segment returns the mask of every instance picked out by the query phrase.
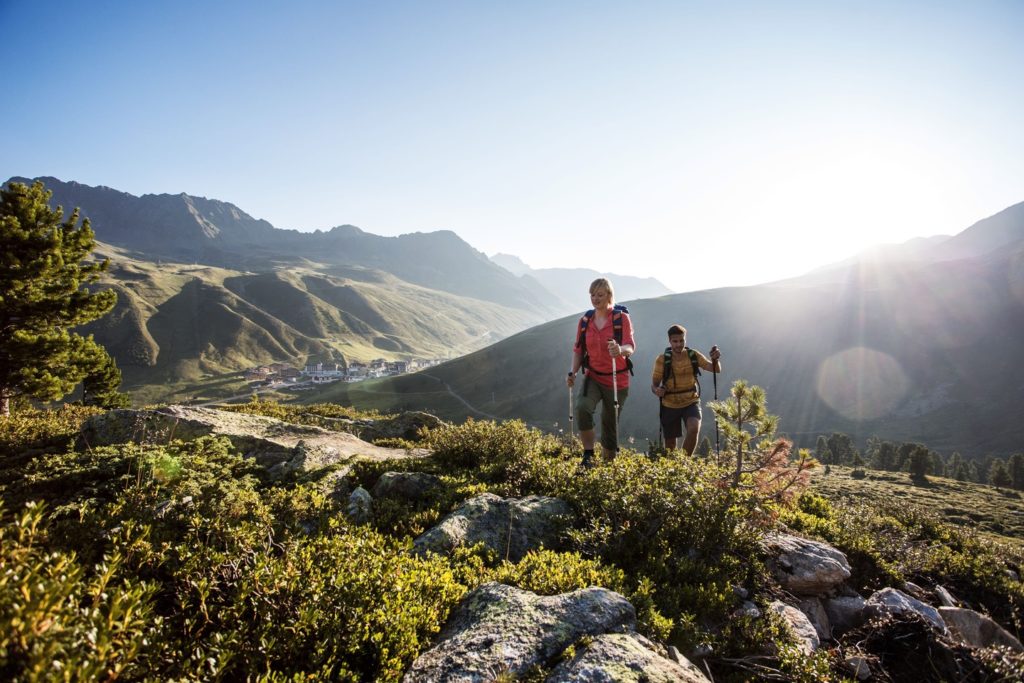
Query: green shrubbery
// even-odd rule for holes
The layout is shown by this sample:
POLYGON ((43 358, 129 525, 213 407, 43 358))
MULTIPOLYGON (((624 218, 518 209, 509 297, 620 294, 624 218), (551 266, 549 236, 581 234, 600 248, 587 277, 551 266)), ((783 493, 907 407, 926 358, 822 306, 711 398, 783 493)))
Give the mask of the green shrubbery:
MULTIPOLYGON (((441 482, 416 501, 377 498, 369 525, 354 527, 345 521, 338 501, 311 475, 275 483, 221 437, 146 446, 128 444, 76 452, 67 448, 86 410, 66 409, 20 417, 22 422, 0 430, 0 493, 5 501, 0 528, 4 573, 0 580, 0 675, 12 679, 109 678, 397 680, 424 649, 466 591, 486 581, 498 581, 548 595, 600 584, 625 595, 636 607, 640 628, 646 635, 684 647, 703 642, 714 646, 717 676, 771 674, 794 680, 821 680, 829 675, 825 654, 807 659, 788 646, 774 619, 736 615, 738 585, 766 597, 770 587, 756 547, 759 534, 777 517, 796 530, 825 539, 847 553, 863 590, 910 581, 941 581, 961 597, 988 608, 1005 623, 1014 623, 1024 602, 1021 584, 1006 577, 1005 567, 1020 569, 1024 559, 941 523, 931 515, 903 504, 868 508, 804 493, 793 509, 758 496, 755 489, 731 486, 732 469, 678 455, 652 459, 626 450, 611 464, 580 470, 578 446, 515 423, 474 422, 437 429, 426 435, 433 459, 358 464, 349 475, 349 485, 371 487, 385 470, 413 469, 433 472, 441 482), (411 540, 467 499, 486 491, 509 496, 544 494, 564 498, 577 512, 561 552, 543 548, 512 564, 481 547, 460 549, 446 557, 420 558, 409 552, 411 540)), ((338 416, 331 407, 280 408, 274 404, 251 404, 245 409, 298 422, 338 416)))
POLYGON ((871 506, 848 502, 831 503, 820 496, 804 493, 799 500, 797 509, 784 513, 782 520, 796 530, 824 539, 846 553, 862 590, 873 590, 888 585, 897 586, 907 580, 929 585, 940 583, 961 599, 984 608, 1004 624, 1013 624, 1019 630, 1024 624, 1024 583, 1009 578, 1006 569, 1018 571, 1024 566, 1024 553, 1018 548, 989 541, 966 529, 942 522, 935 514, 904 502, 875 503, 871 506))

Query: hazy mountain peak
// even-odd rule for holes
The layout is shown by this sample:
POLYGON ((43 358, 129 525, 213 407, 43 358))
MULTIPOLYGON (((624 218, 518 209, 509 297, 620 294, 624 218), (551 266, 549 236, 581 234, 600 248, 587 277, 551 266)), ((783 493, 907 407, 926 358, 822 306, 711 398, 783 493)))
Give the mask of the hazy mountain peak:
POLYGON ((516 275, 523 275, 528 273, 532 270, 530 266, 517 256, 503 253, 497 253, 490 256, 490 260, 516 275))

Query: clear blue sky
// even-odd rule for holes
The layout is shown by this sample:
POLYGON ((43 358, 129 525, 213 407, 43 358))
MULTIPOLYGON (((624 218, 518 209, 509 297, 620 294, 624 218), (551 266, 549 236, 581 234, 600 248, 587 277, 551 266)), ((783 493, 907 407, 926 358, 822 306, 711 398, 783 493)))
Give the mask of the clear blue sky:
POLYGON ((6 138, 0 150, 0 175, 47 175, 139 193, 183 192, 225 200, 279 227, 309 230, 350 223, 380 235, 450 228, 486 254, 514 253, 534 267, 571 266, 654 276, 678 291, 757 282, 800 273, 873 244, 959 230, 1024 198, 1024 2, 515 2, 0 2, 0 54, 5 72, 0 119, 6 138))

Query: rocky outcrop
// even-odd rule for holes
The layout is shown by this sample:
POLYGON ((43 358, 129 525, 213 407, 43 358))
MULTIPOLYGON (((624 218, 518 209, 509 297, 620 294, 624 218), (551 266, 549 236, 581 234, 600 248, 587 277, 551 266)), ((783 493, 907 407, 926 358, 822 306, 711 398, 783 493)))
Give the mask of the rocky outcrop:
POLYGON ((426 450, 410 451, 374 446, 346 432, 335 432, 312 426, 296 425, 271 418, 198 407, 173 405, 153 410, 114 410, 92 417, 83 425, 78 442, 84 446, 98 446, 130 442, 141 443, 164 443, 176 439, 187 440, 209 435, 225 436, 243 454, 254 459, 274 476, 281 476, 296 471, 308 471, 339 464, 350 465, 359 460, 379 460, 425 456, 429 454, 426 450))
POLYGON ((546 683, 666 683, 707 683, 707 677, 689 661, 682 664, 660 655, 655 650, 655 644, 637 633, 617 634, 606 634, 598 636, 570 660, 559 665, 547 679, 546 683))
POLYGON ((446 424, 437 417, 429 413, 417 411, 408 411, 389 417, 362 421, 356 433, 363 439, 371 442, 379 439, 396 438, 412 441, 419 441, 421 429, 434 429, 446 424))
POLYGON ((458 681, 469 683, 492 681, 503 672, 517 678, 536 665, 544 665, 582 637, 631 631, 635 629, 635 610, 623 596, 606 589, 593 587, 555 596, 546 597, 505 585, 490 582, 471 592, 454 612, 433 647, 417 658, 403 679, 404 683, 434 683, 438 681, 458 681))
POLYGON ((824 543, 786 534, 772 534, 764 540, 763 545, 769 556, 768 565, 773 575, 784 589, 794 594, 806 596, 821 596, 828 595, 840 584, 851 576, 850 566, 844 554, 835 548, 824 543))
POLYGON ((473 545, 481 542, 497 552, 501 557, 516 563, 531 550, 541 547, 556 548, 560 545, 560 537, 566 519, 572 512, 570 506, 560 499, 543 496, 532 496, 516 499, 504 499, 494 494, 487 493, 466 501, 462 507, 446 516, 439 524, 415 539, 414 546, 418 552, 446 553, 461 545, 473 545))
POLYGON ((894 588, 885 588, 872 594, 866 602, 865 612, 869 618, 891 615, 903 615, 909 613, 916 614, 928 622, 941 633, 946 633, 946 625, 938 610, 894 588))
POLYGON ((808 618, 801 610, 780 601, 773 601, 769 606, 772 611, 783 619, 794 638, 798 647, 805 655, 810 655, 820 647, 820 641, 817 631, 808 618))
POLYGON ((421 472, 385 472, 378 480, 371 491, 374 497, 381 498, 399 498, 410 501, 421 500, 429 490, 441 485, 441 479, 437 476, 421 472))
POLYGON ((996 646, 1007 647, 1018 652, 1024 652, 1024 645, 1015 637, 990 618, 970 609, 943 606, 938 609, 939 614, 952 634, 970 646, 979 648, 996 646))

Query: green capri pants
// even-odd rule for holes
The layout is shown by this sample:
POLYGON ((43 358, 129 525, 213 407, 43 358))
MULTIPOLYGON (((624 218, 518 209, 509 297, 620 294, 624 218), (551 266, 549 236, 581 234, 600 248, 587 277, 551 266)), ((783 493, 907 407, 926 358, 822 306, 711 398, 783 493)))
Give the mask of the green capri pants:
MULTIPOLYGON (((579 429, 583 431, 594 429, 594 415, 598 402, 602 403, 600 443, 604 452, 615 454, 618 448, 618 439, 615 416, 614 393, 612 388, 602 385, 588 377, 584 377, 583 387, 577 400, 576 411, 576 418, 579 429)), ((618 388, 618 396, 620 413, 628 394, 628 388, 618 388)))

